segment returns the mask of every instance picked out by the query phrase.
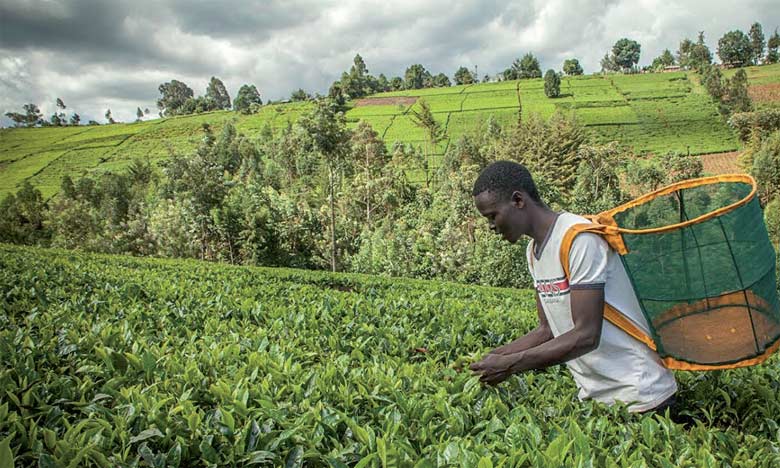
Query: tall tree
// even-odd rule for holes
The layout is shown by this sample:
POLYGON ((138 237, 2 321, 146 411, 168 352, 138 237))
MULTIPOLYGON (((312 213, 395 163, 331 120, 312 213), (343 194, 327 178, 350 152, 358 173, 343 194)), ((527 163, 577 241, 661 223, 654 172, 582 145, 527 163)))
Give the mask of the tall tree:
POLYGON ((652 63, 651 68, 655 70, 663 70, 665 67, 675 65, 675 59, 673 55, 669 49, 665 49, 662 54, 654 59, 652 63))
POLYGON ((214 101, 216 109, 221 109, 226 110, 231 108, 231 99, 223 83, 219 78, 212 76, 206 90, 206 98, 214 101))
POLYGON ((717 53, 724 65, 731 66, 741 66, 750 63, 753 54, 750 39, 741 30, 735 30, 725 33, 719 40, 717 53))
POLYGON ((17 127, 25 126, 28 127, 33 127, 43 123, 43 116, 37 105, 31 103, 23 105, 24 113, 8 112, 4 114, 14 122, 17 127))
POLYGON ((766 63, 777 63, 780 59, 780 55, 779 51, 780 47, 780 35, 778 33, 777 27, 774 32, 770 37, 767 43, 767 50, 766 63))
POLYGON ((331 249, 331 268, 334 272, 338 270, 338 253, 336 239, 336 215, 335 204, 336 190, 340 182, 339 178, 348 162, 349 148, 349 133, 343 113, 339 112, 334 104, 326 100, 319 100, 315 108, 300 118, 298 124, 311 139, 314 151, 319 154, 326 163, 328 175, 328 187, 331 249))
POLYGON ((544 82, 544 91, 546 96, 550 98, 557 98, 560 94, 560 86, 561 80, 559 75, 554 70, 550 69, 545 73, 544 82))
POLYGON ((583 70, 577 58, 571 58, 564 61, 562 69, 565 74, 570 76, 579 75, 583 75, 583 70))
POLYGON ((712 54, 705 42, 704 35, 704 31, 700 31, 698 34, 697 42, 691 47, 689 61, 689 67, 695 69, 700 73, 706 67, 712 63, 712 54))
POLYGON ((112 116, 112 113, 110 109, 111 108, 107 109, 104 115, 109 124, 114 124, 115 122, 115 121, 112 116))
POLYGON ((680 42, 677 52, 676 51, 677 62, 680 66, 682 68, 686 69, 690 67, 690 54, 694 44, 690 39, 686 38, 680 42))
POLYGON ((390 86, 390 90, 393 91, 398 91, 404 89, 404 81, 400 76, 396 76, 391 79, 389 84, 390 86))
POLYGON ((765 39, 761 25, 756 21, 751 27, 749 33, 752 55, 751 60, 754 65, 757 65, 761 63, 764 57, 765 39))
POLYGON ((452 85, 449 78, 444 73, 440 73, 436 75, 435 75, 432 80, 433 84, 433 87, 448 87, 452 85))
POLYGON ((411 119, 414 125, 424 130, 426 135, 426 145, 425 158, 423 162, 423 169, 425 173, 426 183, 426 187, 430 186, 431 181, 429 167, 429 162, 437 144, 443 140, 445 136, 444 130, 440 123, 436 121, 429 105, 424 99, 418 100, 419 109, 411 109, 411 119))
POLYGON ((173 80, 167 83, 163 83, 159 85, 158 89, 161 95, 157 102, 157 107, 160 109, 163 116, 169 116, 177 114, 188 100, 194 97, 194 93, 192 89, 184 83, 177 80, 173 80))
POLYGON ((474 81, 474 77, 467 67, 460 66, 454 75, 454 80, 456 85, 461 85, 472 84, 474 81))
POLYGON ((744 69, 739 69, 732 78, 728 80, 725 99, 725 102, 731 113, 742 112, 749 112, 753 110, 752 102, 748 93, 748 83, 747 76, 744 69))
POLYGON ((638 63, 641 51, 641 47, 639 43, 633 40, 626 38, 620 38, 613 46, 611 56, 612 62, 624 70, 631 69, 634 65, 638 63))
POLYGON ((137 107, 136 115, 137 117, 136 122, 141 122, 144 115, 144 114, 140 107, 137 107))
POLYGON ((233 109, 238 112, 245 114, 250 113, 253 105, 259 106, 262 105, 262 100, 258 91, 255 85, 243 84, 239 90, 233 102, 233 109))
POLYGON ((603 73, 615 72, 620 70, 620 67, 614 62, 613 58, 609 53, 605 53, 605 54, 600 61, 600 66, 603 73))
MULTIPOLYGON (((529 52, 522 57, 518 63, 516 60, 516 75, 517 79, 522 79, 541 78, 542 75, 538 59, 533 54, 529 52)), ((513 68, 515 68, 515 64, 513 64, 513 68)))
POLYGON ((80 124, 80 118, 79 114, 75 113, 70 117, 70 125, 74 125, 75 126, 80 124))
POLYGON ((404 77, 404 89, 420 89, 426 87, 426 85, 432 81, 431 73, 426 70, 424 66, 420 64, 414 64, 406 69, 404 77))
POLYGON ((293 92, 290 99, 293 101, 305 101, 311 98, 311 97, 306 91, 301 88, 299 88, 299 89, 293 92))

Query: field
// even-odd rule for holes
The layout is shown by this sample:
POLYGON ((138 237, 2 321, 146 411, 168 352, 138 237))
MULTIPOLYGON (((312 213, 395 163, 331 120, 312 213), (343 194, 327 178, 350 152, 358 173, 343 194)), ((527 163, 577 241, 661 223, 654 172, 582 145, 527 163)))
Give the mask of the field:
POLYGON ((12 456, 16 466, 289 466, 429 467, 436 466, 492 467, 629 466, 689 467, 708 466, 779 466, 780 391, 778 357, 759 367, 711 373, 677 373, 684 426, 664 415, 629 415, 624 407, 577 401, 575 384, 564 367, 522 374, 495 388, 484 387, 463 367, 487 350, 535 327, 533 293, 453 284, 291 270, 238 267, 200 262, 134 258, 0 245, 0 352, 0 465, 7 467, 12 456))
MULTIPOLYGON (((524 118, 536 114, 546 118, 556 112, 571 113, 584 125, 596 141, 604 142, 616 140, 631 146, 638 152, 664 153, 674 151, 701 154, 728 152, 739 150, 738 140, 719 115, 707 94, 691 73, 673 73, 568 77, 562 80, 561 97, 552 100, 544 96, 542 79, 503 82, 384 93, 373 96, 363 105, 359 102, 350 103, 346 115, 350 128, 365 119, 382 137, 389 148, 397 141, 422 146, 426 140, 423 131, 414 126, 409 113, 418 107, 422 98, 428 103, 448 136, 433 151, 429 165, 434 168, 448 147, 462 135, 481 131, 483 124, 491 117, 504 125, 517 120, 517 91, 519 86, 524 118)), ((157 162, 167 158, 171 152, 185 153, 194 150, 202 136, 201 125, 208 122, 217 133, 226 121, 233 121, 240 131, 252 137, 268 126, 276 130, 283 128, 312 107, 312 103, 289 103, 264 106, 258 114, 246 116, 226 111, 108 126, 0 130, 0 198, 16 190, 27 179, 48 198, 57 193, 62 175, 77 177, 84 173, 119 170, 135 157, 157 162)), ((780 64, 748 68, 749 90, 759 108, 776 106, 780 99, 780 64)), ((412 179, 421 183, 421 168, 409 168, 412 179)), ((726 70, 726 76, 733 74, 734 70, 726 70)))

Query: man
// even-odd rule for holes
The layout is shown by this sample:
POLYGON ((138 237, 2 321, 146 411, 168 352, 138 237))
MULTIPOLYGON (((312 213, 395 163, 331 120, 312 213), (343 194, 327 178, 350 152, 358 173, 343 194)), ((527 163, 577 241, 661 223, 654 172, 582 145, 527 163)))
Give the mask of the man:
POLYGON ((480 374, 483 382, 496 385, 515 373, 566 363, 578 386, 580 399, 592 399, 608 404, 620 401, 628 404, 629 411, 638 412, 664 409, 672 404, 677 387, 673 374, 663 366, 657 354, 649 348, 603 318, 604 301, 608 302, 648 333, 647 323, 619 257, 598 234, 582 233, 575 237, 570 250, 570 279, 566 278, 560 259, 560 247, 563 236, 571 225, 589 222, 585 218, 569 213, 555 213, 539 197, 533 180, 526 168, 514 162, 498 161, 485 168, 475 182, 473 192, 477 209, 489 221, 489 228, 511 243, 515 243, 524 235, 531 237, 527 250, 528 267, 537 289, 536 298, 539 326, 524 336, 494 350, 480 361, 471 365, 471 369, 480 374))

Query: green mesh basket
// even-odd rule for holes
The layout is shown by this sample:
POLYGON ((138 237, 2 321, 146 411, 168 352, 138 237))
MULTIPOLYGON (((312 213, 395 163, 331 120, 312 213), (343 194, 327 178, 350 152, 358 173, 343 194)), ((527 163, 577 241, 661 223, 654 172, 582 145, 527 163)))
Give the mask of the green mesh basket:
POLYGON ((775 251, 769 239, 756 192, 755 180, 746 175, 728 175, 686 181, 662 189, 599 215, 600 222, 616 226, 627 252, 621 257, 633 285, 659 354, 667 363, 676 361, 683 365, 669 367, 699 369, 736 367, 760 363, 780 346, 780 307, 777 293, 775 251))

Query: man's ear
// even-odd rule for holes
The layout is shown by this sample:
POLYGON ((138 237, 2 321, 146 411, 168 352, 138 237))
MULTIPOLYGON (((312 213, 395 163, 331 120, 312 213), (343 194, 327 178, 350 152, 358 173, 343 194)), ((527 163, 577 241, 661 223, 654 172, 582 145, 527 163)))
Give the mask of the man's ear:
POLYGON ((511 203, 518 208, 524 208, 526 201, 526 196, 527 196, 524 192, 520 191, 514 191, 511 196, 511 203))

